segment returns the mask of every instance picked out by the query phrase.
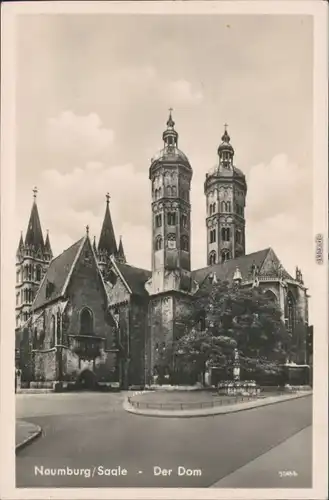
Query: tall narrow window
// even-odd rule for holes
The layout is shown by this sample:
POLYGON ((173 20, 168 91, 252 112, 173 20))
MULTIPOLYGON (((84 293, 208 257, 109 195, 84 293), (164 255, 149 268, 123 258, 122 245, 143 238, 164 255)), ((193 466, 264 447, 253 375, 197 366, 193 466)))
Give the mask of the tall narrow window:
POLYGON ((156 228, 157 227, 161 227, 162 225, 162 216, 161 214, 157 214, 155 217, 156 228))
POLYGON ((288 331, 293 332, 295 327, 296 315, 296 309, 295 300, 291 292, 288 292, 287 299, 287 320, 288 331))
POLYGON ((93 318, 91 310, 89 308, 85 308, 81 311, 80 316, 80 334, 83 335, 92 335, 93 333, 93 318))
POLYGON ((16 295, 16 306, 20 305, 19 304, 19 298, 20 296, 19 291, 16 295))
POLYGON ((231 202, 229 201, 227 202, 226 203, 226 212, 231 212, 231 202))
POLYGON ((216 262, 216 253, 217 252, 214 251, 210 252, 209 257, 209 265, 214 265, 216 262))
POLYGON ((158 236, 155 241, 155 250, 157 251, 162 249, 163 245, 163 241, 161 236, 158 236))
POLYGON ((242 237, 241 232, 240 230, 236 230, 236 243, 240 244, 241 242, 242 244, 242 237))
POLYGON ((167 217, 167 219, 168 225, 172 225, 172 226, 176 225, 176 213, 174 212, 168 212, 167 217))
POLYGON ((188 236, 184 235, 181 238, 181 250, 185 251, 189 251, 189 241, 188 236))
POLYGON ((212 243, 216 241, 216 229, 212 229, 211 231, 210 229, 210 243, 212 243))
POLYGON ((56 319, 54 315, 53 315, 51 319, 51 343, 54 348, 56 341, 56 319))
POLYGON ((230 239, 230 228, 222 228, 221 231, 221 237, 222 241, 229 241, 230 239))
POLYGON ((223 200, 220 205, 221 209, 221 212, 226 212, 226 204, 223 200))
POLYGON ((222 263, 225 262, 230 259, 230 252, 227 250, 223 250, 221 254, 221 257, 222 263))
POLYGON ((36 269, 36 281, 41 281, 41 267, 39 264, 36 269))
POLYGON ((186 214, 182 214, 181 219, 181 224, 183 228, 186 228, 188 225, 188 219, 186 214))

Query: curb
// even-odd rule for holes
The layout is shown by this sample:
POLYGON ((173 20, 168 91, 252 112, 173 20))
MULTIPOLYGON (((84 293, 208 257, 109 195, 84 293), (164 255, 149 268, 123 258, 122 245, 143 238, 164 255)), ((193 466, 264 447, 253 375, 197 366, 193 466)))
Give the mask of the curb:
POLYGON ((15 446, 15 453, 16 453, 27 446, 28 445, 33 441, 39 437, 42 433, 42 429, 41 427, 36 425, 36 431, 30 435, 24 440, 19 443, 15 446))
POLYGON ((123 404, 124 410, 132 414, 144 416, 163 418, 187 418, 208 417, 233 413, 250 410, 261 407, 285 402, 305 397, 311 396, 313 392, 303 393, 304 394, 282 396, 278 399, 269 401, 263 400, 253 401, 248 403, 244 403, 233 405, 227 405, 226 408, 222 406, 212 407, 212 412, 206 410, 200 411, 195 411, 192 413, 188 413, 188 410, 166 411, 157 410, 137 409, 130 404, 125 400, 123 404))

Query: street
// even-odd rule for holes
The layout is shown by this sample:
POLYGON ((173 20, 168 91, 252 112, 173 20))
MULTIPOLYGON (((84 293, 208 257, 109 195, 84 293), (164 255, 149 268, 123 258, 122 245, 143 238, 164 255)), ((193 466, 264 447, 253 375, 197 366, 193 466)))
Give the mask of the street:
MULTIPOLYGON (((254 460, 312 424, 312 396, 259 408, 226 415, 186 419, 145 417, 127 413, 121 408, 125 393, 109 394, 81 392, 77 393, 29 395, 21 394, 16 396, 16 416, 39 425, 43 428, 43 435, 30 445, 18 453, 16 461, 16 487, 208 487, 254 460), (177 475, 178 470, 184 475, 177 475)), ((277 469, 279 461, 277 456, 269 487, 296 487, 295 477, 285 478, 284 485, 277 469)), ((311 467, 311 439, 302 446, 305 463, 311 467)), ((305 467, 296 463, 291 463, 288 467, 302 477, 305 467)), ((259 487, 260 477, 255 473, 251 482, 249 474, 247 487, 259 487)), ((244 487, 240 480, 237 487, 244 487)), ((287 464, 285 460, 284 465, 286 471, 287 464)))

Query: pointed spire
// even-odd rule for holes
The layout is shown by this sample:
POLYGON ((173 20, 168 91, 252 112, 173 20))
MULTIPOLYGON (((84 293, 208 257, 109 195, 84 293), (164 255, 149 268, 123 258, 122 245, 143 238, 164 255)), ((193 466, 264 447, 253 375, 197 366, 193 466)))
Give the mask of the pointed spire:
POLYGON ((47 255, 50 260, 52 259, 53 255, 50 243, 49 232, 48 228, 44 247, 44 251, 45 255, 47 255))
POLYGON ((96 236, 94 236, 93 239, 93 243, 92 247, 93 245, 93 250, 96 255, 97 255, 96 239, 96 236))
POLYGON ((163 133, 163 138, 165 145, 165 147, 177 147, 178 143, 178 134, 176 130, 174 129, 175 123, 172 117, 172 113, 173 109, 169 107, 169 117, 167 121, 167 128, 163 133))
POLYGON ((117 254, 117 258, 118 262, 125 263, 126 263, 126 259, 123 247, 122 238, 121 234, 120 236, 120 240, 117 254))
POLYGON ((25 244, 26 246, 33 247, 35 251, 41 250, 43 253, 44 247, 44 243, 41 226, 36 200, 37 192, 37 188, 33 188, 33 203, 29 221, 27 232, 26 231, 25 244))
POLYGON ((117 253, 117 248, 114 230, 110 213, 109 204, 110 196, 108 192, 106 195, 106 208, 101 233, 99 240, 98 247, 98 252, 105 253, 109 256, 117 253))
POLYGON ((24 249, 23 234, 23 233, 21 230, 20 238, 17 250, 17 254, 16 255, 20 254, 24 249))

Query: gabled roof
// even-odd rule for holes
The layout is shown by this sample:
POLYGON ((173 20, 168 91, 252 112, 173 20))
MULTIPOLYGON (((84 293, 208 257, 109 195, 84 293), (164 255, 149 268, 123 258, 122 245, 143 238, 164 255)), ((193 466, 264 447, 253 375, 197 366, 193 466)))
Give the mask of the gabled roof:
POLYGON ((134 267, 123 263, 115 262, 115 265, 119 271, 130 288, 133 294, 144 296, 148 294, 144 286, 146 282, 151 276, 152 273, 150 271, 134 267))
POLYGON ((69 278, 72 273, 74 267, 85 241, 86 236, 75 243, 61 254, 50 262, 47 272, 42 281, 34 301, 32 308, 35 310, 43 306, 47 303, 59 298, 63 296, 68 283, 69 278), (49 287, 50 282, 51 294, 46 294, 47 286, 49 287))
POLYGON ((252 278, 252 272, 251 267, 254 263, 260 271, 264 261, 271 249, 267 248, 235 259, 229 260, 223 263, 210 266, 197 270, 192 271, 192 277, 197 283, 201 284, 210 273, 215 273, 218 280, 224 281, 228 280, 231 281, 237 267, 238 267, 244 280, 249 277, 252 278))
POLYGON ((41 226, 37 205, 35 199, 34 199, 32 207, 29 221, 25 239, 25 245, 27 245, 35 248, 35 250, 39 250, 44 251, 44 243, 41 226))
POLYGON ((117 248, 114 230, 110 212, 109 207, 109 195, 107 195, 106 209, 101 232, 98 245, 98 252, 104 252, 109 255, 115 255, 117 252, 117 248))

